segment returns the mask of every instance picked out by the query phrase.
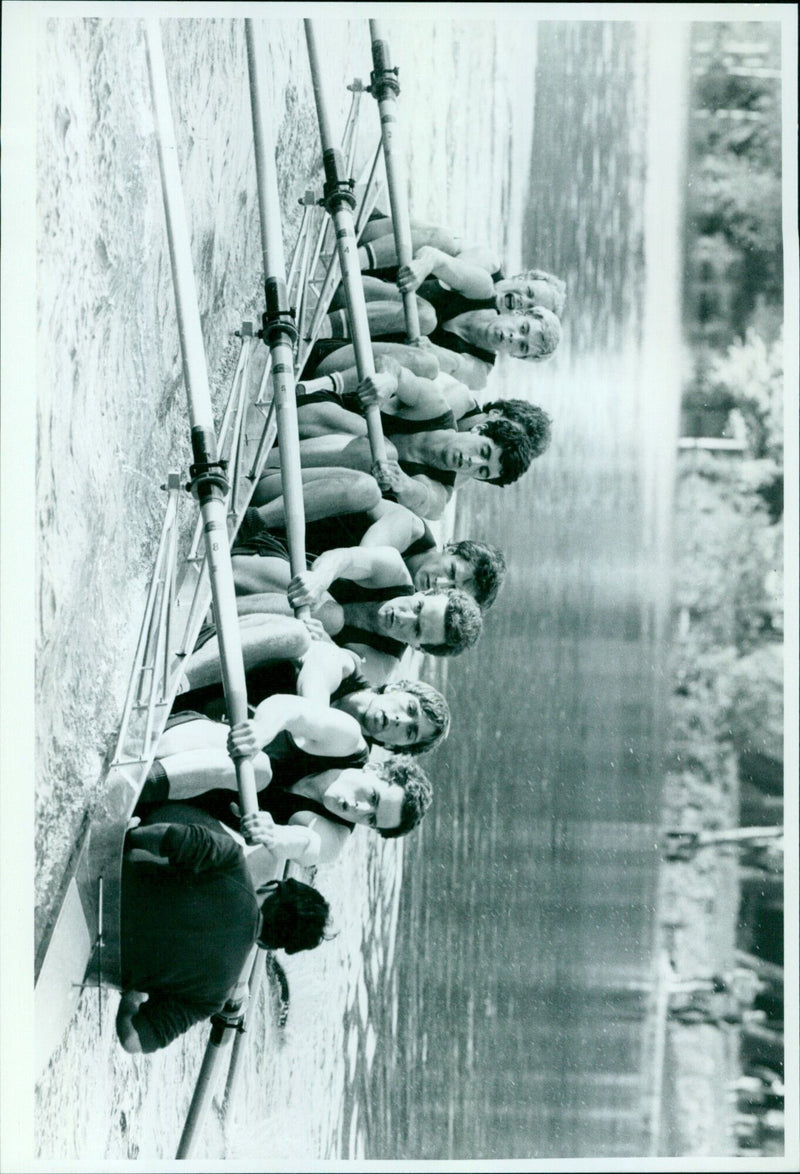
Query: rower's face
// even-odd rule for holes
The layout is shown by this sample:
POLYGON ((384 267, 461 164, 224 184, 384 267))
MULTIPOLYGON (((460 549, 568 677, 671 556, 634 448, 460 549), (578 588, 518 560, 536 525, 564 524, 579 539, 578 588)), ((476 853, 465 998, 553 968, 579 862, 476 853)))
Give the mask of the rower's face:
POLYGON ((415 694, 402 690, 390 690, 373 696, 363 716, 361 724, 365 732, 375 740, 387 746, 407 748, 434 737, 436 730, 432 721, 422 710, 419 699, 415 694))
POLYGON ((515 312, 525 312, 537 307, 543 307, 555 313, 556 294, 549 282, 538 280, 525 280, 512 278, 500 281, 495 284, 495 297, 497 309, 500 314, 515 312))
POLYGON ((418 647, 425 644, 436 645, 445 643, 445 614, 449 599, 446 595, 417 592, 413 595, 397 597, 380 605, 378 616, 381 632, 413 647, 418 647))
POLYGON ((327 810, 354 824, 359 824, 376 829, 391 829, 399 826, 405 792, 399 785, 386 783, 370 766, 362 770, 348 769, 339 772, 334 780, 327 788, 323 797, 323 803, 327 810))
POLYGON ((516 313, 500 313, 485 321, 484 328, 484 346, 498 354, 506 354, 516 358, 524 358, 541 353, 543 338, 543 327, 541 321, 524 314, 516 313))
POLYGON ((433 549, 425 554, 420 562, 414 575, 414 587, 421 591, 430 590, 443 590, 458 588, 474 596, 474 574, 471 564, 459 556, 447 550, 433 549))
POLYGON ((442 446, 440 461, 444 469, 475 479, 484 481, 497 479, 501 475, 502 461, 502 449, 496 442, 474 428, 467 432, 448 432, 442 446))

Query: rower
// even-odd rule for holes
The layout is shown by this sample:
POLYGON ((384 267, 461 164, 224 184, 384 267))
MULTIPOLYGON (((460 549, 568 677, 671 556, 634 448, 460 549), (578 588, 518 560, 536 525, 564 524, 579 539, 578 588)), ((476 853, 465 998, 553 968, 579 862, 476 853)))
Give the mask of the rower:
MULTIPOLYGON (((374 466, 366 439, 339 433, 300 442, 301 458, 304 468, 348 468, 365 473, 374 473, 382 490, 424 519, 435 520, 441 517, 458 481, 479 480, 504 487, 516 481, 529 466, 533 458, 533 450, 525 432, 507 420, 493 419, 464 433, 452 428, 430 428, 395 434, 386 444, 387 462, 374 466)), ((274 467, 278 459, 271 456, 267 465, 274 467)))
POLYGON ((204 811, 173 805, 156 810, 141 825, 128 831, 122 865, 121 928, 121 971, 123 991, 116 1020, 117 1035, 126 1052, 151 1053, 166 1046, 196 1023, 221 1011, 231 989, 236 985, 253 945, 294 953, 317 947, 323 939, 330 911, 326 900, 315 889, 294 880, 273 881, 260 896, 252 881, 242 848, 204 811))
MULTIPOLYGON (((379 281, 391 287, 402 281, 402 289, 418 289, 430 278, 468 298, 494 298, 497 312, 529 309, 537 306, 545 308, 562 318, 566 303, 566 283, 554 274, 538 268, 527 269, 507 278, 495 252, 486 245, 466 243, 448 229, 434 225, 412 224, 413 260, 409 266, 399 267, 391 219, 375 212, 360 237, 359 262, 366 281, 379 281), (491 285, 481 279, 480 273, 489 275, 491 285)), ((393 293, 383 290, 381 294, 391 300, 397 300, 393 293)), ((334 300, 331 308, 338 308, 342 302, 334 300)))
POLYGON ((271 550, 263 556, 260 569, 263 581, 272 591, 238 597, 242 643, 246 664, 263 663, 270 653, 262 647, 262 637, 269 641, 274 633, 274 615, 290 616, 293 607, 311 607, 313 617, 327 636, 364 658, 364 676, 374 687, 385 682, 408 646, 439 656, 454 656, 475 644, 482 630, 482 614, 476 602, 463 591, 455 589, 442 591, 416 590, 410 573, 399 553, 392 548, 355 547, 345 551, 327 551, 314 565, 314 572, 302 572, 288 582, 288 560, 282 544, 273 536, 261 536, 270 540, 271 550))
MULTIPOLYGON (((419 360, 419 348, 404 347, 402 299, 415 292, 421 332, 440 368, 476 391, 484 387, 498 352, 535 362, 551 356, 560 338, 560 317, 565 306, 566 285, 558 276, 540 269, 529 269, 509 278, 489 260, 486 248, 452 251, 452 243, 445 249, 426 243, 419 247, 410 263, 397 268, 394 240, 386 228, 383 235, 364 244, 359 251, 371 334, 376 342, 375 353, 389 353, 411 364, 419 360), (514 323, 513 315, 520 315, 528 321, 514 323)), ((348 338, 347 321, 342 306, 342 293, 338 290, 322 334, 305 367, 303 377, 345 370, 351 363, 350 350, 343 342, 348 338)), ((422 375, 430 372, 414 367, 422 375)))
MULTIPOLYGON (((328 519, 309 525, 306 531, 306 549, 309 556, 316 556, 311 564, 314 573, 328 576, 325 590, 335 578, 356 574, 369 579, 372 567, 366 552, 381 547, 398 550, 416 590, 456 588, 467 592, 484 611, 494 603, 507 571, 504 556, 498 548, 481 542, 468 540, 448 543, 440 551, 428 525, 399 504, 384 502, 385 510, 378 518, 367 512, 328 519)), ((250 509, 246 513, 231 554, 237 595, 258 594, 288 588, 290 580, 287 566, 275 564, 276 555, 284 564, 284 534, 279 530, 273 532, 262 522, 260 510, 250 509)))
MULTIPOLYGON (((357 768, 332 758, 306 761, 307 774, 273 763, 260 744, 264 726, 248 720, 231 728, 188 713, 184 722, 170 728, 159 747, 159 765, 168 781, 169 797, 198 808, 234 829, 240 829, 248 844, 264 846, 270 852, 308 867, 334 860, 357 825, 363 825, 388 838, 406 835, 418 825, 432 802, 432 787, 422 768, 409 756, 393 756, 357 768), (233 759, 245 758, 251 762, 256 780, 259 810, 255 818, 243 816, 232 802, 236 785, 233 759)), ((358 736, 358 726, 351 717, 318 707, 306 707, 306 721, 310 732, 315 726, 320 742, 327 736, 335 740, 334 749, 342 749, 347 723, 353 725, 352 736, 358 736)), ((260 876, 260 857, 255 854, 247 861, 253 876, 260 876)), ((171 803, 158 809, 168 811, 171 803)))
POLYGON ((391 437, 399 433, 456 427, 461 431, 473 430, 492 419, 505 419, 522 427, 532 444, 535 459, 550 446, 552 420, 540 406, 520 399, 498 399, 481 406, 475 393, 464 384, 441 371, 434 380, 414 373, 390 355, 379 355, 375 363, 376 373, 359 382, 355 368, 298 383, 298 427, 301 440, 337 433, 365 437, 367 433, 362 410, 378 403, 385 435, 391 437))
MULTIPOLYGON (((373 688, 360 671, 361 658, 328 640, 311 640, 305 625, 287 617, 261 615, 256 621, 266 634, 273 625, 297 630, 294 659, 276 659, 277 644, 274 632, 262 637, 273 658, 246 671, 248 695, 253 703, 274 702, 276 695, 282 695, 281 721, 274 728, 274 742, 264 736, 271 758, 290 759, 307 750, 319 756, 332 753, 326 739, 310 738, 300 701, 311 702, 349 716, 357 722, 360 732, 351 738, 346 752, 364 757, 374 742, 389 751, 415 755, 434 749, 449 734, 450 710, 442 694, 426 682, 400 679, 373 688)), ((189 688, 178 696, 173 707, 173 723, 185 712, 200 713, 217 720, 226 717, 216 634, 211 634, 192 655, 186 672, 189 688)), ((247 621, 243 621, 243 636, 247 645, 247 621)), ((150 782, 156 777, 151 770, 150 782)), ((156 798, 167 797, 158 792, 156 798)))

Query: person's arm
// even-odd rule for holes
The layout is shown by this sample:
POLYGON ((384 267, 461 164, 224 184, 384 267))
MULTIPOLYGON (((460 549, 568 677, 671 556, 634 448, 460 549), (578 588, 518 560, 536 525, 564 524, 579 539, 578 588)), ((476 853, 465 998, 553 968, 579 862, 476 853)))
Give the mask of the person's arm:
POLYGON ((424 245, 415 255, 409 265, 401 266, 398 272, 397 285, 402 293, 414 292, 428 276, 433 276, 449 288, 468 298, 476 300, 484 300, 492 297, 494 284, 490 275, 484 268, 458 257, 451 256, 436 248, 424 245))
POLYGON ((354 753, 363 747, 364 743, 359 723, 348 714, 307 700, 299 696, 278 694, 267 698, 258 705, 252 718, 233 726, 229 735, 229 749, 232 757, 250 757, 271 743, 282 730, 288 732, 299 747, 311 753, 324 756, 344 756, 354 753))
MULTIPOLYGON (((374 355, 391 355, 409 369, 424 377, 433 378, 438 374, 439 364, 433 352, 433 347, 418 344, 413 346, 403 343, 382 341, 374 338, 372 346, 374 355)), ((355 354, 352 344, 348 344, 326 356, 319 364, 316 370, 317 374, 348 370, 354 364, 355 354)), ((419 340, 423 343, 428 340, 419 340)))
POLYGON ((357 656, 345 649, 341 648, 329 640, 323 641, 314 641, 306 654, 302 657, 296 683, 297 695, 322 706, 329 706, 331 696, 345 679, 358 672, 360 665, 357 656))
POLYGON ((392 546, 402 554, 415 542, 425 534, 425 523, 415 514, 405 506, 383 499, 369 513, 372 523, 362 536, 360 545, 369 547, 376 546, 392 546))
POLYGON ((459 250, 458 254, 460 259, 465 262, 480 266, 490 275, 496 274, 502 270, 503 266, 498 254, 488 247, 484 245, 464 244, 459 250))
POLYGON ((300 811, 291 816, 288 829, 296 834, 305 834, 316 855, 316 864, 328 864, 335 860, 348 840, 351 833, 349 828, 331 821, 315 813, 300 811))
POLYGON ((434 480, 423 474, 416 474, 409 479, 415 483, 415 488, 402 496, 398 495, 398 500, 416 513, 422 518, 431 521, 441 518, 453 493, 453 488, 434 480))
POLYGON ((142 1042, 137 1031, 132 1022, 133 1018, 148 998, 146 993, 129 990, 123 992, 118 1009, 116 1020, 116 1031, 121 1044, 125 1051, 131 1054, 138 1054, 143 1052, 142 1042))
POLYGON ((437 384, 438 380, 432 380, 417 374, 399 364, 399 372, 396 396, 401 414, 409 418, 425 420, 440 415, 447 410, 447 404, 442 392, 437 384))
POLYGON ((411 579, 398 551, 391 546, 383 547, 371 545, 335 549, 324 552, 313 563, 313 573, 324 583, 326 591, 337 579, 343 578, 378 588, 399 585, 407 585, 411 579))
POLYGON ((288 825, 277 825, 268 813, 262 811, 241 817, 241 830, 247 844, 261 844, 275 854, 307 867, 328 863, 335 859, 349 835, 348 829, 311 812, 297 812, 292 816, 288 825))
POLYGON ((492 369, 491 365, 470 354, 454 352, 431 343, 431 351, 435 354, 441 370, 473 391, 479 391, 485 388, 492 369))
POLYGON ((312 569, 296 575, 289 584, 288 598, 293 607, 310 607, 315 613, 330 597, 327 593, 333 582, 339 579, 345 579, 377 588, 408 585, 410 578, 399 552, 391 547, 368 547, 358 546, 331 550, 323 553, 315 560, 312 569))
POLYGON ((352 651, 356 652, 362 658, 362 666, 361 673, 371 687, 376 688, 386 683, 398 667, 398 659, 390 654, 382 652, 363 644, 354 641, 346 646, 352 651))
POLYGON ((209 1003, 205 1005, 189 1004, 174 996, 155 994, 149 996, 133 991, 126 991, 122 997, 117 1015, 116 1024, 117 1035, 124 1050, 131 1054, 150 1054, 166 1046, 196 1023, 208 1018, 218 1007, 209 1003))
POLYGON ((405 419, 426 420, 441 415, 448 407, 444 394, 438 385, 439 376, 435 381, 417 374, 389 355, 379 355, 376 359, 376 375, 365 378, 356 388, 362 411, 375 404, 388 413, 405 419))
POLYGON ((437 381, 448 406, 458 422, 466 413, 480 406, 476 395, 463 383, 448 375, 442 374, 437 381))
POLYGON ((422 474, 409 475, 404 472, 396 461, 390 461, 374 468, 373 473, 383 492, 392 492, 398 503, 423 519, 436 520, 441 517, 453 492, 451 488, 422 474))

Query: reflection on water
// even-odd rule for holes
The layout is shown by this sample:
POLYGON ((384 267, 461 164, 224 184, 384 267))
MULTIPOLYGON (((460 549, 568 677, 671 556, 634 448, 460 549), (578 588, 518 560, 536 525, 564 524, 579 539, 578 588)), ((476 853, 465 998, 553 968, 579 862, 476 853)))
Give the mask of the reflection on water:
POLYGON ((472 485, 458 505, 457 536, 492 539, 506 551, 511 567, 505 591, 489 618, 480 650, 447 666, 455 732, 430 764, 438 802, 406 851, 395 1010, 392 991, 380 1006, 387 1037, 389 1016, 397 1014, 396 1052, 379 1054, 367 1090, 352 1089, 360 1113, 371 1104, 366 1152, 380 1157, 489 1158, 643 1154, 647 1151, 642 1099, 657 857, 655 828, 660 790, 661 646, 664 566, 655 559, 667 536, 653 531, 645 503, 670 494, 670 451, 644 469, 639 454, 652 406, 644 399, 664 391, 641 385, 645 284, 659 275, 645 272, 647 42, 634 25, 539 25, 535 128, 522 259, 568 277, 569 299, 564 338, 554 361, 531 367, 506 362, 492 392, 536 399, 555 417, 552 450, 521 483, 502 491, 472 485))

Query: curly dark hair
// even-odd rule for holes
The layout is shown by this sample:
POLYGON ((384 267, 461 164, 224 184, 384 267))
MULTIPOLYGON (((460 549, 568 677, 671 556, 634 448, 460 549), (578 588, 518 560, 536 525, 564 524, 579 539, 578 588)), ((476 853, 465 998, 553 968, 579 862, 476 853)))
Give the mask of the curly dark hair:
POLYGON ((480 425, 477 432, 496 442, 501 449, 501 470, 499 478, 489 479, 486 483, 506 486, 517 480, 528 468, 534 456, 532 445, 524 429, 506 419, 491 419, 480 425))
POLYGON ((445 545, 444 550, 462 559, 471 567, 474 584, 474 599, 484 611, 493 604, 506 574, 507 567, 505 557, 498 548, 478 541, 463 540, 445 545))
POLYGON ((546 411, 539 406, 520 399, 500 399, 484 404, 482 410, 487 413, 493 410, 500 412, 505 419, 523 428, 531 444, 534 459, 546 451, 550 444, 552 432, 552 419, 546 411))
POLYGON ((413 758, 405 756, 399 756, 383 760, 378 766, 378 772, 386 783, 400 787, 405 791, 399 823, 395 828, 378 829, 378 833, 384 838, 396 838, 407 834, 419 824, 432 803, 433 795, 432 785, 426 774, 413 758))
POLYGON ((419 740, 411 746, 395 747, 384 743, 384 748, 395 753, 402 752, 408 755, 415 756, 434 748, 449 735, 451 717, 448 703, 442 694, 432 686, 422 681, 410 680, 400 680, 377 687, 374 691, 379 694, 403 691, 418 697, 421 711, 433 725, 433 731, 430 736, 419 740))
POLYGON ((282 948, 288 955, 315 948, 324 939, 330 913, 329 905, 322 895, 311 886, 290 878, 285 880, 269 882, 267 895, 261 906, 263 921, 259 942, 263 946, 270 949, 282 948))
POLYGON ((440 656, 454 656, 471 647, 477 642, 482 630, 482 613, 474 599, 463 591, 458 589, 451 589, 444 592, 430 591, 424 594, 436 595, 441 594, 448 596, 444 619, 445 627, 445 639, 443 645, 420 645, 421 649, 431 655, 440 656))

